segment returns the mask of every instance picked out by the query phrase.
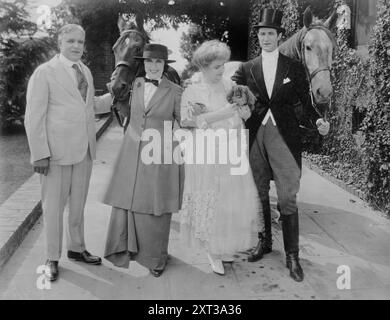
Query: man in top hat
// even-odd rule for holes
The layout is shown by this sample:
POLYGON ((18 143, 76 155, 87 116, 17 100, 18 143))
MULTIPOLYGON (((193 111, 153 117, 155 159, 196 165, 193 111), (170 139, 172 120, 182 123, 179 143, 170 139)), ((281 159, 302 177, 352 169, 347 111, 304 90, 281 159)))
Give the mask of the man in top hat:
POLYGON ((282 217, 282 226, 284 245, 286 256, 286 265, 293 279, 299 282, 303 280, 304 274, 299 262, 299 238, 297 196, 300 187, 301 167, 301 146, 298 121, 295 111, 296 106, 302 103, 305 113, 316 122, 320 134, 325 135, 329 132, 329 123, 321 119, 317 119, 315 112, 310 106, 309 85, 302 65, 278 52, 278 44, 284 31, 281 26, 282 12, 271 9, 266 9, 262 11, 260 23, 255 26, 262 51, 260 56, 241 65, 232 78, 237 84, 247 85, 257 98, 255 109, 246 123, 249 132, 250 154, 250 163, 258 190, 261 203, 264 227, 258 234, 259 242, 248 257, 248 261, 253 262, 261 259, 263 255, 272 251, 271 217, 269 196, 270 180, 274 178, 282 217))
POLYGON ((162 274, 166 266, 168 256, 167 252, 172 212, 178 212, 181 206, 183 186, 183 166, 165 159, 173 159, 173 152, 177 145, 172 136, 165 136, 166 126, 172 126, 176 120, 180 124, 180 103, 182 91, 181 87, 168 80, 163 74, 164 70, 172 60, 168 60, 168 48, 159 44, 147 44, 144 48, 142 59, 145 67, 146 76, 135 78, 130 107, 130 122, 125 134, 113 172, 103 202, 113 207, 108 230, 104 256, 115 265, 121 267, 129 267, 129 260, 134 260, 148 268, 153 276, 158 277, 162 274))

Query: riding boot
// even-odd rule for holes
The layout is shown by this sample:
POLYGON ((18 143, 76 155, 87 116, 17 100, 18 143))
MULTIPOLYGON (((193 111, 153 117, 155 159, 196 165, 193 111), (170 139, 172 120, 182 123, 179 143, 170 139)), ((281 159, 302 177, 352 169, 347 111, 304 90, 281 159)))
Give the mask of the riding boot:
POLYGON ((269 201, 262 201, 263 214, 264 222, 264 226, 262 231, 258 233, 259 240, 257 245, 251 252, 248 257, 248 262, 255 262, 262 259, 263 255, 272 252, 272 239, 271 220, 271 216, 270 205, 269 201))
POLYGON ((290 275, 295 281, 299 282, 303 281, 304 275, 302 268, 299 262, 299 228, 298 211, 293 214, 289 215, 283 215, 282 226, 283 236, 285 252, 286 252, 286 267, 290 270, 290 275))

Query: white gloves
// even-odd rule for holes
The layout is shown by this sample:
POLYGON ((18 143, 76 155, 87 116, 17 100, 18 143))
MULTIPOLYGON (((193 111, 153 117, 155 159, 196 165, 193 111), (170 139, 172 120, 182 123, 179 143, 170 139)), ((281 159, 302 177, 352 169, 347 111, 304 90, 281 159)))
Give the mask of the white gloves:
POLYGON ((328 134, 329 132, 330 127, 330 123, 325 120, 322 118, 321 118, 316 121, 317 128, 320 134, 324 136, 328 134))

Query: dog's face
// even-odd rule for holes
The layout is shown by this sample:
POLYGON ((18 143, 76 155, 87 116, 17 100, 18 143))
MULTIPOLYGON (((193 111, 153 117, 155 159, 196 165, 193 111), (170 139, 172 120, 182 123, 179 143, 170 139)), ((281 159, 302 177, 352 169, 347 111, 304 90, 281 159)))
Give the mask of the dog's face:
POLYGON ((234 103, 237 103, 239 105, 245 105, 247 104, 246 97, 233 96, 232 98, 234 103))
POLYGON ((245 94, 244 93, 242 87, 235 87, 234 90, 232 98, 233 102, 238 104, 240 105, 244 105, 248 103, 247 99, 247 95, 245 94))
POLYGON ((251 92, 247 86, 238 85, 234 85, 232 89, 228 92, 227 97, 228 102, 231 103, 237 103, 239 106, 248 105, 251 107, 253 107, 256 101, 256 99, 252 92, 251 92))

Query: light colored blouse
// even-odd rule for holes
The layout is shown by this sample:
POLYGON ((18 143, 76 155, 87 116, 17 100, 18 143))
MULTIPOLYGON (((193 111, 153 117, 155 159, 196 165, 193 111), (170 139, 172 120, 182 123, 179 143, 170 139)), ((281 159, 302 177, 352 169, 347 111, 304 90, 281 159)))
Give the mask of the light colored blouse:
POLYGON ((215 84, 207 83, 201 74, 198 82, 190 84, 183 92, 181 103, 181 124, 184 128, 186 125, 186 121, 194 121, 197 128, 201 129, 236 128, 242 127, 243 123, 237 111, 232 110, 231 106, 226 99, 227 94, 234 84, 232 80, 224 78, 219 82, 215 84), (193 116, 191 105, 195 103, 200 103, 206 105, 206 112, 199 115, 193 116))

